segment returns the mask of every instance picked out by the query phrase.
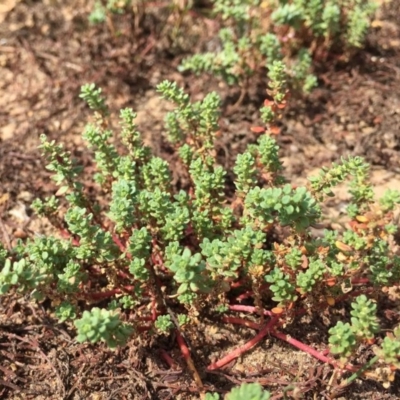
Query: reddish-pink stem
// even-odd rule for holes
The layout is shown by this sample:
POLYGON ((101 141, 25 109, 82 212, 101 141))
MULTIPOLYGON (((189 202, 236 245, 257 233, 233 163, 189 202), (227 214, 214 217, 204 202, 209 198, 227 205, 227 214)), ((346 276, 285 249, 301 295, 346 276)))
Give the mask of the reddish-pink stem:
POLYGON ((140 326, 135 329, 140 333, 143 332, 146 332, 152 329, 152 328, 151 324, 150 326, 140 326))
POLYGON ((354 285, 358 285, 367 284, 370 282, 368 278, 356 278, 352 280, 351 279, 351 283, 354 285))
POLYGON ((249 350, 259 343, 275 326, 279 319, 278 317, 272 317, 268 323, 264 327, 256 336, 244 345, 239 347, 218 361, 211 364, 207 367, 207 370, 214 370, 220 368, 229 363, 235 359, 239 357, 247 351, 249 350))
POLYGON ((100 300, 109 298, 117 294, 119 294, 122 292, 121 289, 117 288, 118 289, 115 289, 103 292, 91 293, 85 293, 85 296, 90 298, 93 300, 100 300))
MULTIPOLYGON (((229 308, 232 311, 246 312, 253 313, 259 313, 259 311, 256 307, 252 306, 240 305, 230 305, 229 308)), ((263 310, 264 315, 270 316, 274 316, 275 315, 271 312, 266 310, 263 310)))
POLYGON ((236 300, 240 302, 241 301, 246 299, 252 296, 253 296, 253 292, 251 291, 246 291, 246 292, 236 297, 236 300))
POLYGON ((186 360, 191 357, 190 354, 190 352, 182 336, 178 330, 176 330, 176 336, 178 344, 182 354, 185 359, 186 360))
POLYGON ((160 355, 162 359, 166 362, 171 369, 177 369, 177 365, 176 364, 170 355, 163 349, 160 350, 160 355))
MULTIPOLYGON (((122 243, 120 239, 117 235, 113 234, 112 237, 112 238, 114 242, 118 247, 120 250, 120 251, 124 253, 126 250, 126 246, 122 243)), ((125 254, 125 255, 129 260, 131 259, 131 255, 128 253, 125 254)))
POLYGON ((233 282, 230 284, 231 288, 237 288, 243 286, 244 282, 242 281, 236 281, 238 282, 233 282))
MULTIPOLYGON (((325 355, 329 354, 329 349, 325 349, 323 352, 319 352, 311 347, 289 336, 275 330, 274 326, 266 333, 269 333, 277 338, 282 340, 307 353, 321 361, 329 364, 335 367, 338 367, 336 360, 330 358, 325 355)), ((239 318, 224 317, 223 320, 226 322, 243 325, 247 326, 256 330, 260 328, 259 324, 239 318)), ((343 369, 353 372, 358 369, 350 365, 346 365, 343 369)), ((216 364, 222 362, 226 358, 232 355, 231 354, 220 360, 216 364)), ((229 359, 225 364, 233 360, 229 359)), ((207 369, 211 369, 212 365, 207 369)), ((238 351, 238 349, 234 351, 238 351)))
POLYGON ((260 325, 258 323, 251 321, 246 320, 241 318, 235 317, 223 317, 222 319, 224 323, 225 322, 229 323, 242 325, 258 330, 260 329, 260 325))
POLYGON ((180 348, 180 350, 185 360, 188 367, 191 371, 193 375, 193 377, 198 387, 199 388, 203 388, 203 384, 199 374, 195 366, 191 357, 189 349, 186 344, 181 334, 177 328, 175 331, 177 341, 180 348))
MULTIPOLYGON (((271 331, 271 335, 276 337, 307 353, 321 361, 329 364, 335 367, 338 367, 336 360, 326 357, 323 353, 319 352, 311 347, 291 337, 280 332, 274 331, 271 331)), ((356 371, 356 368, 350 365, 343 367, 350 371, 356 371)))
POLYGON ((270 334, 288 343, 301 350, 326 363, 333 364, 336 362, 327 357, 323 354, 319 352, 311 347, 291 337, 290 336, 274 330, 270 334))

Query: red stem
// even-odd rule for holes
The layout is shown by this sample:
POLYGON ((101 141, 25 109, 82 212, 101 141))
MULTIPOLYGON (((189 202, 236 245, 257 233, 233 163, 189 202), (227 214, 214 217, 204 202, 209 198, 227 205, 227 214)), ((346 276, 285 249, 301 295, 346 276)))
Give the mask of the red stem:
POLYGON ((121 289, 117 288, 118 289, 115 289, 103 292, 91 293, 84 293, 85 297, 88 297, 93 300, 100 300, 109 298, 117 294, 119 294, 122 292, 121 289))
POLYGON ((191 357, 190 352, 181 334, 177 328, 175 331, 177 341, 180 348, 180 350, 182 354, 185 359, 187 365, 193 375, 193 377, 198 387, 202 389, 203 388, 203 384, 200 376, 195 366, 191 357))
POLYGON ((247 351, 249 350, 259 343, 275 326, 279 319, 278 317, 272 317, 268 323, 264 327, 255 337, 242 346, 239 347, 218 361, 213 363, 206 368, 211 371, 220 368, 229 363, 235 359, 239 357, 247 351))
POLYGON ((190 352, 182 336, 178 330, 176 330, 176 336, 178 344, 182 354, 186 360, 191 357, 190 354, 190 352))
POLYGON ((323 362, 333 365, 336 365, 336 362, 328 357, 309 346, 291 337, 290 336, 274 330, 275 331, 271 331, 271 335, 272 335, 284 341, 305 352, 318 359, 323 362))
MULTIPOLYGON (((329 353, 329 349, 325 349, 323 352, 319 352, 313 348, 291 337, 280 332, 276 331, 274 326, 267 332, 273 336, 284 341, 301 350, 307 353, 321 361, 329 364, 335 367, 338 367, 336 360, 330 358, 325 355, 329 353)), ((235 318, 225 317, 222 319, 226 322, 238 324, 247 326, 254 329, 259 329, 259 324, 250 321, 246 321, 240 318, 235 318)), ((210 370, 218 368, 211 368, 215 365, 222 362, 226 358, 230 356, 241 349, 239 348, 229 355, 208 367, 209 371, 210 370)), ((356 368, 350 365, 347 365, 343 368, 353 372, 357 370, 356 368)), ((224 365, 232 360, 233 358, 222 364, 224 365)), ((253 340, 263 331, 260 332, 253 340)))
POLYGON ((368 284, 370 282, 368 278, 359 278, 351 280, 351 282, 353 285, 357 285, 368 284))
POLYGON ((231 288, 237 288, 243 286, 244 282, 242 281, 236 281, 238 282, 233 282, 230 284, 231 288))
POLYGON ((252 296, 253 296, 253 292, 251 291, 246 291, 246 292, 236 297, 236 300, 240 302, 241 301, 246 299, 252 296))
POLYGON ((246 320, 241 318, 235 317, 223 317, 222 320, 224 322, 229 323, 242 325, 258 330, 260 329, 260 324, 259 324, 255 322, 246 320))
MULTIPOLYGON (((259 313, 259 311, 256 307, 252 306, 240 305, 230 305, 229 308, 232 311, 246 312, 253 313, 259 313)), ((271 316, 271 317, 275 315, 271 312, 266 310, 263 310, 264 315, 271 316)))
MULTIPOLYGON (((323 353, 319 352, 311 347, 291 337, 280 332, 273 330, 270 334, 284 341, 305 352, 316 358, 321 361, 329 364, 335 367, 338 367, 336 360, 326 357, 323 353)), ((350 371, 356 371, 357 369, 350 365, 348 365, 343 368, 350 371)))
POLYGON ((136 328, 137 332, 141 333, 142 332, 146 332, 152 329, 152 328, 151 324, 150 326, 140 326, 136 328))
MULTIPOLYGON (((118 247, 123 254, 126 250, 126 246, 122 243, 120 239, 117 235, 113 234, 112 237, 112 238, 114 242, 118 247)), ((132 257, 131 256, 129 253, 125 253, 127 259, 131 260, 132 257)))
POLYGON ((163 349, 160 350, 160 355, 163 360, 167 363, 171 370, 172 369, 177 369, 177 365, 176 364, 170 355, 163 349))

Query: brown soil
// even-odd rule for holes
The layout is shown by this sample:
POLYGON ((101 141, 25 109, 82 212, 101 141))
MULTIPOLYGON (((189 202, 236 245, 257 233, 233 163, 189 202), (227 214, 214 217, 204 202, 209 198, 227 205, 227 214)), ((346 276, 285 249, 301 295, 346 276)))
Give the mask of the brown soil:
MULTIPOLYGON (((217 144, 219 162, 230 167, 237 154, 256 138, 249 128, 259 123, 258 110, 265 92, 265 81, 255 79, 241 107, 232 113, 230 108, 240 94, 213 78, 182 75, 176 71, 180 60, 191 51, 198 49, 211 38, 216 26, 202 18, 182 20, 181 30, 187 40, 171 31, 168 24, 160 23, 168 14, 167 9, 156 6, 139 25, 125 16, 116 19, 114 25, 89 26, 86 20, 93 1, 5 0, 0 6, 0 239, 8 249, 19 239, 47 232, 52 228, 32 215, 30 204, 34 198, 51 194, 56 191, 37 149, 41 132, 64 144, 85 164, 89 158, 80 136, 90 113, 78 96, 81 84, 93 81, 104 90, 112 114, 117 115, 120 108, 129 106, 137 111, 139 128, 156 154, 168 159, 173 170, 175 159, 163 138, 163 117, 170 106, 158 98, 154 87, 164 79, 175 80, 197 100, 213 89, 223 98, 222 134, 217 144)), ((376 18, 365 49, 346 62, 324 64, 319 67, 319 87, 306 99, 292 100, 282 122, 282 134, 278 137, 287 177, 299 184, 319 168, 348 155, 362 155, 372 164, 372 180, 379 196, 385 188, 400 189, 400 53, 400 0, 384 2, 376 18)), ((113 352, 102 345, 76 344, 72 325, 57 323, 45 303, 38 305, 13 294, 1 298, 0 319, 0 399, 195 399, 200 397, 173 338, 133 339, 127 347, 113 352), (177 363, 176 371, 165 364, 159 354, 166 350, 177 363)), ((188 331, 195 363, 208 390, 224 393, 237 383, 258 381, 273 392, 276 399, 284 397, 284 388, 293 399, 298 392, 310 399, 332 399, 329 388, 336 384, 331 368, 271 337, 228 367, 213 373, 206 373, 206 365, 255 336, 250 328, 232 326, 204 320, 195 332, 188 331)), ((398 399, 400 391, 400 381, 398 375, 389 390, 369 379, 358 380, 337 398, 345 399, 398 399)), ((326 320, 322 316, 316 320, 298 319, 290 329, 291 335, 308 344, 326 342, 326 320)), ((340 208, 347 195, 339 189, 334 201, 326 208, 334 220, 340 219, 340 208)))

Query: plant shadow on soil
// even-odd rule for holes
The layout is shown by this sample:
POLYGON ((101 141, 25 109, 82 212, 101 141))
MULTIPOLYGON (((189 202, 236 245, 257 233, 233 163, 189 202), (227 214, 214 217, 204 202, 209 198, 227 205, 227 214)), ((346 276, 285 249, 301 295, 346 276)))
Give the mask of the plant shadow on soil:
MULTIPOLYGON (((120 16, 116 25, 121 35, 113 36, 107 26, 89 27, 86 18, 92 3, 81 0, 54 2, 44 1, 15 1, 14 7, 2 17, 0 55, 0 107, 0 174, 2 185, 0 196, 0 225, 1 241, 10 247, 16 240, 40 233, 50 233, 52 228, 32 215, 29 205, 35 197, 52 194, 55 190, 37 150, 39 133, 45 132, 50 138, 63 142, 84 165, 91 166, 90 157, 83 145, 80 135, 90 114, 78 98, 80 85, 93 81, 104 90, 113 115, 118 115, 119 109, 129 106, 138 112, 138 126, 156 154, 168 160, 178 185, 185 187, 185 176, 180 175, 176 157, 163 138, 163 116, 171 107, 157 97, 155 86, 164 79, 176 80, 196 101, 213 89, 223 98, 222 134, 217 143, 219 161, 226 166, 232 166, 237 154, 257 138, 249 128, 260 123, 258 110, 266 93, 263 77, 255 78, 241 107, 229 115, 229 106, 238 98, 238 90, 220 84, 215 78, 182 75, 177 72, 178 63, 188 52, 187 48, 171 46, 168 32, 161 28, 157 12, 147 18, 136 32, 129 19, 120 16)), ((76 344, 71 326, 56 323, 45 303, 37 305, 14 294, 2 298, 0 313, 0 398, 13 399, 198 399, 197 391, 172 337, 139 338, 132 340, 126 348, 111 352, 102 345, 76 344), (161 360, 160 351, 167 351, 177 363, 176 370, 171 369, 161 360)), ((397 19, 400 12, 400 0, 393 0, 384 5, 368 40, 369 45, 347 64, 333 63, 319 71, 319 87, 305 99, 294 99, 281 122, 282 132, 278 139, 288 178, 298 183, 317 168, 348 155, 363 155, 372 165, 376 179, 383 188, 399 184, 400 164, 400 93, 394 89, 400 87, 400 30, 397 19)), ((189 332, 194 359, 206 384, 212 389, 224 391, 243 381, 259 381, 277 393, 292 384, 306 393, 304 398, 330 398, 325 386, 332 371, 310 357, 271 337, 225 369, 212 374, 204 371, 207 364, 255 336, 255 332, 245 327, 228 326, 214 318, 203 320, 196 331, 189 332)), ((389 390, 371 380, 359 380, 338 397, 345 399, 398 399, 400 381, 397 375, 389 390)), ((299 319, 289 328, 292 335, 310 345, 327 342, 327 330, 323 315, 313 320, 299 319)), ((194 38, 206 35, 199 20, 199 28, 186 26, 194 38)), ((339 193, 329 209, 338 208, 342 200, 339 193)))

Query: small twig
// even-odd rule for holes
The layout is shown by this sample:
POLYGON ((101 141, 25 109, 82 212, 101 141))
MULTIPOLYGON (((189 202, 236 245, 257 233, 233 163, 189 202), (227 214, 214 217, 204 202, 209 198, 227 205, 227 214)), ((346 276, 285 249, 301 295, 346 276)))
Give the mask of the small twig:
POLYGON ((238 296, 237 296, 235 300, 240 302, 240 301, 244 300, 253 296, 253 292, 249 290, 250 291, 247 291, 238 296))

